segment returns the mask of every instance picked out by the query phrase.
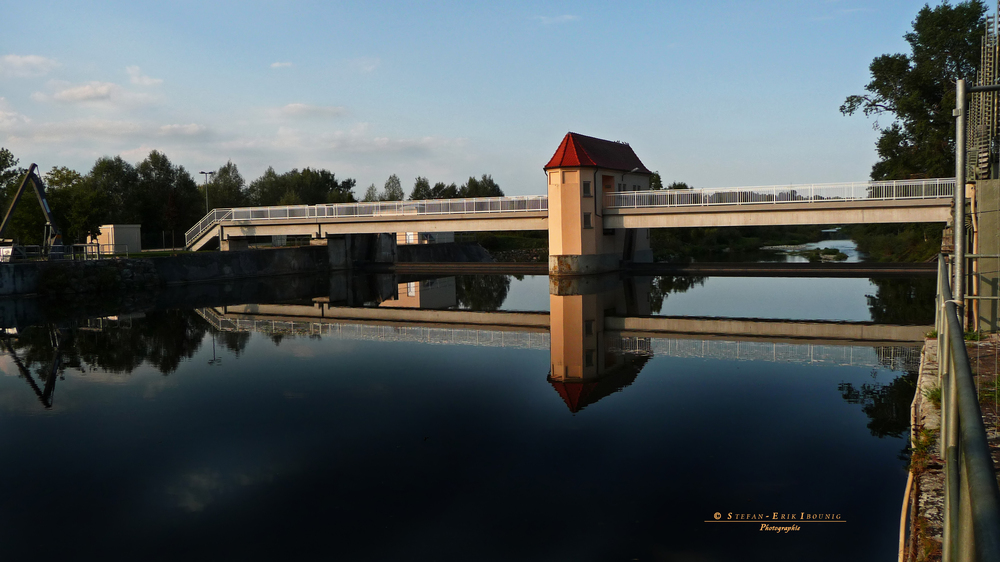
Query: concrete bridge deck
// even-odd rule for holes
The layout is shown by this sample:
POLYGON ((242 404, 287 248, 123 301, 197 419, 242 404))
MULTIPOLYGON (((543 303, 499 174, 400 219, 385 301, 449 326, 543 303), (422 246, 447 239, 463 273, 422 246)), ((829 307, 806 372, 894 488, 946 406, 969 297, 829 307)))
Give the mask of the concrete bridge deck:
MULTIPOLYGON (((606 193, 603 199, 604 228, 654 228, 922 222, 948 222, 955 185, 954 177, 939 179, 776 186, 618 192, 606 193)), ((296 235, 324 238, 332 235, 407 232, 458 232, 550 229, 548 196, 511 197, 238 208, 213 210, 186 233, 187 249, 198 250, 216 241, 257 236, 296 235)))
MULTIPOLYGON (((894 345, 921 342, 933 326, 913 326, 883 325, 866 322, 802 321, 766 319, 656 316, 634 317, 606 316, 603 330, 629 337, 692 339, 733 338, 790 342, 810 342, 826 344, 868 342, 878 345, 894 345)), ((462 329, 483 329, 495 331, 546 332, 552 327, 549 312, 476 312, 472 311, 369 307, 337 307, 319 301, 312 305, 238 305, 213 309, 221 319, 278 322, 293 326, 297 323, 303 327, 311 323, 328 324, 370 323, 392 327, 411 326, 462 329)))
MULTIPOLYGON (((547 313, 478 313, 500 315, 495 323, 444 324, 433 322, 426 323, 374 318, 358 319, 356 314, 346 314, 351 318, 311 317, 283 315, 261 315, 238 312, 239 307, 197 309, 197 313, 218 330, 329 337, 334 339, 407 342, 437 345, 458 345, 549 350, 551 345, 547 323, 544 328, 537 325, 539 319, 549 320, 547 313), (524 320, 526 314, 529 321, 520 327, 514 324, 524 320)), ((617 352, 643 355, 709 359, 767 361, 773 362, 883 367, 899 370, 914 369, 919 363, 920 347, 915 341, 850 341, 846 340, 750 338, 735 335, 710 337, 689 333, 621 331, 611 330, 606 340, 610 349, 617 352)), ((391 317, 399 319, 402 309, 391 309, 391 317)))

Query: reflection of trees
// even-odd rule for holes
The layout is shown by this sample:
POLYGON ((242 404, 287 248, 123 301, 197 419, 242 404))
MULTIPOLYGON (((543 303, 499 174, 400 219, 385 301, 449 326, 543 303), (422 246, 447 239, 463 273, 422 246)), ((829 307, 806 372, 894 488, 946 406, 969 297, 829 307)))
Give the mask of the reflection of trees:
MULTIPOLYGON (((59 370, 60 374, 68 367, 80 369, 99 369, 110 373, 127 374, 147 362, 166 375, 177 369, 181 360, 192 357, 200 347, 208 325, 192 311, 168 310, 147 313, 144 318, 131 319, 131 327, 112 327, 96 331, 75 328, 62 330, 64 335, 62 360, 59 370)), ((48 327, 31 327, 19 330, 16 340, 12 341, 13 348, 27 367, 40 375, 52 361, 54 350, 48 327)), ((241 345, 238 338, 232 342, 237 346, 241 345)))
POLYGON ((678 276, 657 276, 652 279, 650 294, 650 309, 652 313, 660 313, 665 299, 672 293, 678 293, 685 292, 697 285, 703 285, 705 281, 706 277, 678 276))
POLYGON ((456 295, 461 308, 476 311, 495 311, 502 307, 510 288, 510 277, 505 275, 478 275, 474 276, 456 276, 456 295))
POLYGON ((867 425, 872 435, 880 438, 888 436, 900 438, 908 429, 910 422, 910 407, 916 387, 917 373, 912 371, 899 375, 888 386, 877 382, 865 383, 857 387, 850 383, 842 383, 837 387, 844 399, 849 403, 862 405, 862 411, 871 419, 867 425))
POLYGON ((883 324, 933 324, 936 287, 936 280, 932 278, 909 279, 901 278, 871 279, 876 288, 875 296, 867 295, 868 305, 873 322, 883 324))

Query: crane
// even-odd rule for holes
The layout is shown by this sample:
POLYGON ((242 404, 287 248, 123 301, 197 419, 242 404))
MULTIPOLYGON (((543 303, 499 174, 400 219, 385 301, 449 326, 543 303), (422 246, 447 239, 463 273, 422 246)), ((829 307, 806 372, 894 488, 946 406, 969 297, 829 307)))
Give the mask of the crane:
POLYGON ((43 244, 43 254, 52 258, 54 253, 61 253, 62 245, 62 235, 55 223, 53 216, 45 195, 45 187, 41 179, 36 172, 38 166, 32 162, 27 173, 18 188, 0 225, 0 238, 2 238, 22 195, 25 191, 28 184, 32 185, 46 220, 43 244), (55 247, 60 249, 56 252, 52 252, 55 247))

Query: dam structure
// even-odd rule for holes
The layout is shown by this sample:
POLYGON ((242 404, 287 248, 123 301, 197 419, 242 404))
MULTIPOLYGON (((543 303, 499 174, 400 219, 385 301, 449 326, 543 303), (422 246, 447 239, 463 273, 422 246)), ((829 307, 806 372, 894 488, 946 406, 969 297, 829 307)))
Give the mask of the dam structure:
MULTIPOLYGON (((628 144, 568 133, 544 168, 547 180, 546 195, 479 198, 231 208, 212 210, 186 233, 186 247, 190 250, 213 249, 230 250, 245 249, 258 237, 301 236, 329 244, 349 237, 415 232, 425 233, 547 230, 549 241, 549 275, 577 275, 608 272, 652 261, 649 228, 768 226, 818 224, 946 222, 950 220, 956 182, 954 178, 697 189, 651 189, 651 173, 628 144)), ((350 248, 350 242, 335 242, 334 246, 350 248)))

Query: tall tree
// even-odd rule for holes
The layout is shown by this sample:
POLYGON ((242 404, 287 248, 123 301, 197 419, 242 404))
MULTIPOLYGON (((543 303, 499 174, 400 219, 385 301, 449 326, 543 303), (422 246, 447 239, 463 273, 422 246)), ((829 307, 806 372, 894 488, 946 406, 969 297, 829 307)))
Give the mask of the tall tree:
POLYGON ((401 182, 398 176, 393 173, 387 180, 381 193, 379 199, 383 201, 401 201, 405 198, 405 194, 401 186, 401 182))
POLYGON ((217 170, 213 177, 212 181, 207 184, 209 208, 224 208, 244 206, 248 204, 248 191, 246 182, 235 164, 231 160, 217 170))
POLYGON ((414 186, 409 198, 411 200, 424 200, 432 198, 432 193, 429 181, 426 177, 417 177, 415 180, 414 186))
POLYGON ((969 0, 952 6, 945 2, 933 8, 925 4, 913 22, 913 31, 903 35, 912 50, 910 54, 885 54, 874 59, 869 67, 872 79, 865 88, 866 94, 848 96, 839 110, 847 116, 861 111, 864 115, 877 117, 874 126, 881 133, 876 145, 879 161, 872 167, 871 178, 877 180, 917 177, 946 177, 954 174, 954 121, 952 110, 955 106, 955 84, 958 79, 973 79, 979 61, 981 36, 984 30, 986 6, 979 0, 969 0), (883 125, 879 120, 883 115, 890 118, 888 125, 883 125))
POLYGON ((375 202, 379 200, 378 192, 376 187, 374 183, 367 188, 363 200, 365 202, 375 202))

